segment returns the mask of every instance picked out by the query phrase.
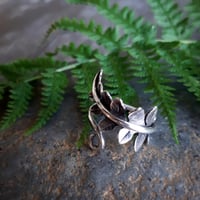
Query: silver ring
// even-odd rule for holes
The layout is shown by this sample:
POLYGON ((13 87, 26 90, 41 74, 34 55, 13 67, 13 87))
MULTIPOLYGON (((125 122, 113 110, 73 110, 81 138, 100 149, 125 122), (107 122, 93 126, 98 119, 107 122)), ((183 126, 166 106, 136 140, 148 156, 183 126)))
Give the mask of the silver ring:
MULTIPOLYGON (((156 120, 157 110, 157 106, 153 107, 149 112, 145 113, 143 108, 140 107, 138 108, 123 103, 122 99, 118 98, 112 99, 111 95, 107 91, 103 90, 103 86, 101 81, 102 79, 103 69, 95 75, 93 82, 92 87, 91 97, 94 102, 94 104, 89 108, 88 115, 89 120, 94 130, 98 137, 101 144, 102 150, 105 146, 105 141, 102 133, 104 130, 108 130, 112 129, 116 126, 122 127, 121 128, 118 134, 118 141, 120 144, 124 144, 128 142, 132 139, 133 135, 138 134, 136 138, 134 147, 135 151, 138 151, 146 140, 147 136, 155 131, 155 127, 154 125, 156 120)), ((89 145, 92 147, 92 144, 89 145)))

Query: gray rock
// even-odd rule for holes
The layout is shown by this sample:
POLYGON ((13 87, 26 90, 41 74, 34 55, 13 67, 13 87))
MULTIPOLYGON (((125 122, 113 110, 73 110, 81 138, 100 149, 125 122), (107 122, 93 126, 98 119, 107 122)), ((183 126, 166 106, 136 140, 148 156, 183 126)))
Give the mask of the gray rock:
MULTIPOLYGON (((191 95, 185 92, 185 88, 178 88, 177 96, 179 103, 177 109, 177 121, 180 144, 176 145, 173 140, 165 120, 159 114, 157 124, 157 131, 149 137, 149 145, 144 145, 140 151, 135 153, 132 141, 124 145, 119 145, 117 141, 117 130, 105 132, 106 148, 100 151, 91 151, 86 144, 81 149, 77 149, 75 144, 81 133, 81 128, 85 125, 80 122, 81 116, 73 89, 70 87, 61 108, 48 123, 45 127, 31 136, 27 137, 23 136, 23 132, 34 119, 38 105, 37 99, 24 118, 18 121, 16 125, 1 134, 0 147, 0 200, 25 200, 32 199, 37 200, 64 199, 95 199, 99 200, 104 199, 114 200, 145 199, 161 200, 165 199, 196 200, 200 199, 200 155, 200 127, 199 123, 200 107, 191 95)), ((94 17, 102 23, 103 19, 98 17, 95 10, 90 8, 82 9, 82 7, 69 6, 62 1, 46 1, 26 0, 14 1, 9 0, 0 2, 1 29, 0 34, 0 54, 1 62, 6 62, 21 57, 34 57, 40 55, 47 50, 50 50, 63 41, 70 41, 80 37, 69 34, 57 34, 49 39, 49 46, 39 46, 42 37, 52 20, 65 15, 83 17, 94 17)), ((133 7, 137 8, 138 14, 143 14, 148 17, 152 15, 143 1, 122 1, 133 7)), ((141 93, 141 101, 144 106, 149 107, 148 97, 141 93)))

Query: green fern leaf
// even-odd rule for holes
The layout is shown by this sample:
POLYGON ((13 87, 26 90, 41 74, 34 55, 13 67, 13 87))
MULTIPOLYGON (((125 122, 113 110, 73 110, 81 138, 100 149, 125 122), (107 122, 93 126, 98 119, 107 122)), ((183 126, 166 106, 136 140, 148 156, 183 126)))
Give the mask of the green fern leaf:
POLYGON ((84 126, 79 138, 76 143, 77 148, 80 149, 87 140, 88 138, 89 133, 91 129, 91 126, 89 122, 87 121, 82 123, 84 124, 84 126))
POLYGON ((200 81, 200 54, 199 52, 200 48, 200 41, 198 41, 194 43, 189 45, 185 45, 184 47, 185 53, 187 56, 187 60, 191 61, 189 62, 191 63, 189 67, 193 75, 197 77, 200 81))
POLYGON ((139 41, 152 41, 155 37, 155 33, 153 28, 148 24, 143 22, 143 19, 140 17, 136 18, 133 11, 127 7, 124 7, 120 10, 118 4, 113 4, 111 7, 108 0, 67 0, 67 2, 72 3, 80 3, 84 4, 88 3, 97 8, 98 12, 107 18, 117 26, 122 28, 126 34, 131 35, 131 40, 132 38, 134 42, 139 41))
POLYGON ((193 0, 186 6, 186 10, 189 14, 190 26, 194 28, 197 28, 199 32, 200 30, 200 1, 198 0, 193 0))
POLYGON ((62 101, 64 97, 63 96, 67 82, 66 75, 63 73, 56 73, 55 70, 51 69, 47 69, 46 71, 42 73, 42 81, 43 87, 42 91, 41 108, 39 112, 38 117, 35 123, 26 133, 28 135, 36 131, 46 124, 46 123, 57 110, 62 101))
POLYGON ((200 82, 199 78, 200 78, 199 74, 195 74, 193 73, 195 72, 190 69, 191 67, 194 63, 195 59, 192 59, 185 54, 185 51, 180 50, 182 49, 172 48, 172 45, 168 44, 162 44, 157 50, 157 51, 171 66, 169 69, 172 74, 179 77, 179 81, 183 83, 188 89, 188 91, 193 93, 197 98, 199 101, 200 99, 200 82), (171 46, 170 47, 170 48, 167 47, 171 46))
POLYGON ((10 99, 8 103, 6 112, 0 124, 0 130, 3 130, 7 128, 12 125, 15 121, 23 115, 27 109, 28 105, 32 92, 32 87, 29 83, 21 82, 21 83, 14 85, 10 90, 10 99))
POLYGON ((159 106, 159 109, 163 115, 167 118, 168 123, 171 130, 176 143, 178 143, 178 135, 176 126, 176 122, 175 105, 176 101, 173 93, 174 89, 174 88, 170 87, 169 84, 170 80, 166 77, 165 78, 164 74, 167 73, 162 71, 163 69, 159 63, 157 62, 158 56, 153 54, 156 54, 156 50, 155 47, 151 46, 152 45, 146 46, 136 45, 136 47, 129 50, 129 54, 134 58, 136 59, 132 61, 135 63, 134 70, 135 68, 135 76, 140 78, 142 82, 146 83, 147 85, 146 89, 145 91, 153 94, 152 96, 152 100, 154 104, 159 106), (146 51, 143 50, 146 49, 146 51))
POLYGON ((76 61, 80 63, 84 63, 91 59, 94 59, 96 54, 98 54, 99 53, 97 49, 93 50, 90 46, 83 44, 79 45, 78 47, 73 43, 69 43, 68 45, 64 45, 59 48, 56 49, 55 53, 52 54, 54 55, 60 52, 64 54, 65 56, 69 56, 76 59, 76 61))
POLYGON ((138 103, 138 99, 135 90, 128 84, 128 80, 130 80, 133 76, 133 71, 131 71, 130 64, 128 61, 128 57, 127 56, 123 56, 118 52, 113 52, 106 56, 104 55, 99 55, 98 57, 100 65, 104 70, 105 76, 105 84, 108 89, 109 92, 116 97, 116 96, 121 97, 123 97, 123 101, 127 103, 136 105, 138 103))
POLYGON ((82 112, 83 116, 82 118, 82 122, 84 125, 84 127, 80 137, 78 141, 77 142, 77 146, 80 147, 82 146, 88 136, 89 131, 91 128, 90 124, 88 120, 88 108, 89 108, 91 104, 91 99, 90 101, 89 95, 92 89, 92 85, 93 79, 95 75, 98 70, 98 65, 93 63, 87 63, 89 64, 84 64, 72 70, 73 77, 76 79, 76 83, 75 88, 79 101, 80 108, 82 112))
POLYGON ((183 15, 178 6, 173 0, 148 0, 148 2, 152 8, 152 10, 154 13, 156 21, 158 24, 162 29, 162 39, 167 40, 173 41, 174 40, 182 40, 187 38, 189 34, 191 34, 190 30, 188 28, 187 30, 188 23, 188 19, 183 17, 183 15))
POLYGON ((101 25, 97 24, 92 20, 87 24, 82 20, 72 19, 66 17, 64 18, 63 18, 51 25, 51 27, 48 31, 47 34, 47 38, 49 34, 50 34, 55 30, 59 29, 64 30, 69 30, 73 32, 77 32, 81 33, 86 36, 90 39, 95 41, 98 44, 100 44, 109 50, 113 50, 119 48, 119 47, 127 45, 128 39, 128 37, 124 37, 120 38, 119 30, 116 28, 108 28, 104 31, 101 25))
POLYGON ((91 104, 91 100, 89 99, 89 95, 92 89, 92 85, 93 79, 98 70, 98 65, 96 64, 91 63, 87 64, 84 64, 72 70, 72 73, 74 77, 76 80, 75 90, 76 90, 78 97, 79 100, 80 98, 80 106, 81 110, 84 114, 87 113, 88 109, 91 104))
POLYGON ((60 19, 53 24, 47 33, 47 36, 56 30, 67 30, 80 33, 99 45, 99 49, 94 49, 88 45, 82 44, 77 46, 73 43, 59 47, 49 57, 30 60, 21 60, 5 65, 0 65, 0 99, 3 98, 4 90, 10 88, 10 99, 8 103, 8 108, 1 122, 1 129, 6 128, 25 112, 31 93, 31 87, 29 83, 35 80, 41 80, 43 85, 41 103, 41 107, 36 122, 27 133, 29 134, 43 126, 58 108, 63 98, 64 89, 66 85, 66 77, 62 72, 70 69, 76 81, 75 87, 83 114, 84 134, 81 135, 80 141, 86 138, 89 128, 89 123, 86 114, 91 103, 88 97, 94 76, 100 67, 104 69, 105 77, 105 85, 111 94, 115 96, 123 97, 124 102, 135 105, 135 93, 128 83, 133 77, 140 78, 146 85, 146 91, 151 93, 153 102, 158 105, 162 113, 167 119, 173 135, 178 144, 178 139, 176 125, 175 105, 176 101, 173 93, 174 89, 170 85, 170 76, 174 77, 183 84, 200 100, 200 72, 199 68, 200 62, 200 58, 199 53, 200 43, 189 39, 193 31, 199 29, 200 13, 200 6, 198 0, 193 0, 186 9, 189 14, 188 19, 180 10, 177 4, 172 0, 148 0, 149 3, 154 13, 158 28, 162 30, 161 40, 156 40, 154 30, 141 18, 136 18, 133 11, 126 7, 121 8, 116 4, 110 4, 109 0, 68 0, 68 2, 76 3, 89 4, 97 8, 96 10, 115 25, 104 29, 103 25, 97 24, 92 20, 87 23, 81 20, 65 18, 60 19), (52 57, 61 52, 67 58, 73 59, 73 64, 56 61, 52 57), (100 54, 102 46, 104 49, 103 54, 100 54))
POLYGON ((62 62, 56 61, 49 57, 40 57, 42 58, 30 59, 21 59, 17 60, 14 62, 6 64, 1 64, 0 67, 0 74, 8 83, 6 84, 24 81, 31 79, 33 79, 34 75, 36 75, 40 72, 47 68, 53 68, 58 67, 62 65, 62 62))
MULTIPOLYGON (((125 86, 127 83, 125 84, 126 80, 131 78, 130 77, 130 68, 128 71, 128 68, 127 57, 123 57, 118 54, 117 52, 111 53, 111 54, 107 56, 99 54, 97 50, 92 51, 88 46, 82 45, 77 48, 76 49, 73 43, 69 44, 69 46, 63 46, 58 50, 61 51, 66 55, 69 55, 75 57, 77 62, 87 63, 88 60, 94 58, 97 64, 98 61, 100 65, 104 68, 105 68, 105 72, 108 76, 108 78, 107 85, 109 85, 109 83, 116 88, 119 88, 117 82, 122 83, 122 81, 125 86), (116 84, 112 84, 115 78, 114 78, 113 74, 116 70, 116 75, 118 75, 117 81, 115 79, 116 84), (125 65, 126 63, 126 65, 122 70, 121 66, 125 65)), ((127 89, 131 89, 126 86, 127 87, 122 87, 121 89, 125 94, 127 90, 127 89)), ((133 101, 132 97, 130 101, 133 101)), ((91 78, 90 81, 92 80, 91 78)))

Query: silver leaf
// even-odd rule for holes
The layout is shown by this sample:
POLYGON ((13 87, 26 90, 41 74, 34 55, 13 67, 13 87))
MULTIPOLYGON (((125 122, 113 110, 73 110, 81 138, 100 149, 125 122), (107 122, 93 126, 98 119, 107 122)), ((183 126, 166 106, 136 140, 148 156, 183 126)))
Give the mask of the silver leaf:
POLYGON ((116 99, 113 99, 110 105, 111 113, 120 118, 121 119, 125 120, 125 107, 122 100, 118 98, 114 98, 116 99))
POLYGON ((158 110, 156 105, 150 112, 146 114, 145 121, 146 125, 149 126, 150 126, 155 123, 156 119, 157 111, 158 110))
POLYGON ((101 91, 100 98, 102 103, 105 107, 105 108, 109 110, 110 109, 110 105, 112 101, 112 97, 111 96, 107 91, 103 91, 102 93, 101 91))
POLYGON ((132 123, 139 125, 145 125, 144 119, 145 117, 145 113, 143 108, 139 107, 136 111, 130 113, 128 117, 131 124, 132 123))
POLYGON ((121 129, 120 130, 118 134, 118 140, 119 144, 124 144, 128 142, 132 139, 133 135, 137 132, 131 131, 129 129, 123 128, 121 129))
POLYGON ((146 134, 139 133, 135 141, 134 148, 135 152, 139 151, 139 150, 142 146, 147 136, 146 134))

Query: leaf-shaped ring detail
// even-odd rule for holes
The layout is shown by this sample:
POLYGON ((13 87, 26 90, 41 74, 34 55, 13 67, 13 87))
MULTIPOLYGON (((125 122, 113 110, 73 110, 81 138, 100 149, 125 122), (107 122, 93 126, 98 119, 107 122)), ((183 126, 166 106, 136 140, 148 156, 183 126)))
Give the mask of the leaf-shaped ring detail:
POLYGON ((155 107, 149 112, 145 115, 143 108, 136 108, 126 104, 124 104, 122 100, 118 98, 113 99, 108 92, 103 90, 103 86, 101 81, 103 70, 97 73, 93 80, 91 96, 95 103, 90 107, 88 114, 89 119, 101 142, 102 148, 104 148, 105 142, 103 138, 101 127, 98 125, 101 123, 96 123, 94 119, 92 108, 97 107, 99 111, 105 118, 108 122, 113 124, 114 126, 119 125, 117 126, 123 127, 119 132, 118 139, 120 144, 123 144, 131 140, 135 133, 143 134, 137 138, 136 143, 135 150, 139 149, 145 140, 147 135, 152 133, 156 130, 153 126, 156 119, 157 107, 155 107), (128 110, 129 116, 128 114, 128 119, 125 118, 125 114, 128 110))

